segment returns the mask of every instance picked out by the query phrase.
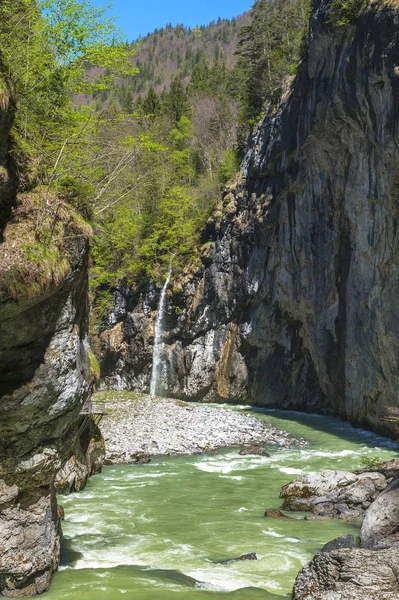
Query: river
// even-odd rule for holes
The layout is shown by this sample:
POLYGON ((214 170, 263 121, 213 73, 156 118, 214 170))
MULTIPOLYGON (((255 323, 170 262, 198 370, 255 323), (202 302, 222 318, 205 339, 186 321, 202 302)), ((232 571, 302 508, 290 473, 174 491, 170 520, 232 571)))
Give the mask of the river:
POLYGON ((327 469, 350 470, 362 467, 362 458, 377 456, 386 461, 397 456, 397 444, 368 432, 357 430, 338 420, 290 412, 273 411, 255 412, 256 416, 309 442, 309 446, 301 449, 269 449, 271 457, 239 456, 237 449, 226 449, 215 453, 181 457, 161 457, 146 465, 105 467, 101 475, 91 478, 86 489, 79 494, 61 497, 59 501, 65 508, 66 518, 63 525, 65 553, 64 564, 54 578, 50 592, 44 595, 46 600, 218 600, 267 600, 290 597, 294 579, 300 569, 327 541, 347 533, 359 534, 357 528, 339 521, 304 521, 301 514, 295 513, 296 522, 268 519, 263 516, 265 509, 280 507, 279 493, 281 486, 298 476, 327 469), (249 552, 257 552, 258 561, 221 562, 249 552))

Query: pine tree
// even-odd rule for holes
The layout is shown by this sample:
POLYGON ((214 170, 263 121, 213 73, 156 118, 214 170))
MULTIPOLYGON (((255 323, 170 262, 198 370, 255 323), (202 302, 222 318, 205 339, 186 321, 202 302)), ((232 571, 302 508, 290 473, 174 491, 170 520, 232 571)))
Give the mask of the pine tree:
POLYGON ((165 109, 166 113, 170 116, 173 122, 177 124, 182 116, 186 116, 190 115, 192 108, 186 87, 180 76, 175 76, 172 80, 170 88, 170 92, 166 94, 165 109))
POLYGON ((142 109, 145 115, 149 115, 154 119, 160 112, 160 105, 161 107, 160 101, 153 87, 151 86, 146 96, 143 101, 142 105, 142 109))

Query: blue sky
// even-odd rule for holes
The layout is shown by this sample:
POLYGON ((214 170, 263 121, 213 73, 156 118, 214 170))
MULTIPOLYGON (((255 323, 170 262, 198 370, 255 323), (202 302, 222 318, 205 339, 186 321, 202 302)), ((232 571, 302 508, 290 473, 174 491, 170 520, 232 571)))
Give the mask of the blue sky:
MULTIPOLYGON (((116 23, 125 34, 128 40, 132 41, 141 35, 145 35, 157 28, 161 28, 170 22, 174 25, 178 23, 193 27, 197 25, 206 24, 219 17, 226 18, 231 18, 238 15, 251 8, 254 0, 166 0, 114 0, 111 13, 117 17, 116 23)), ((108 4, 107 0, 91 0, 92 5, 97 6, 108 4)))

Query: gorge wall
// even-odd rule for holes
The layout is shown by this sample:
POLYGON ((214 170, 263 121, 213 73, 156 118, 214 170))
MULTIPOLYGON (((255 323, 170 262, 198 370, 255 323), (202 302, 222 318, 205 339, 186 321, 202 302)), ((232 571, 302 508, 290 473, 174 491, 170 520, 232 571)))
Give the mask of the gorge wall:
POLYGON ((24 174, 9 151, 13 144, 12 129, 15 107, 11 94, 3 90, 0 100, 0 454, 0 596, 19 597, 34 595, 48 589, 51 576, 59 563, 61 538, 60 511, 57 507, 55 481, 62 490, 78 489, 91 472, 100 469, 104 443, 90 426, 83 427, 79 415, 82 405, 91 392, 88 346, 88 304, 87 287, 88 240, 85 231, 72 216, 63 223, 62 258, 63 272, 56 277, 48 265, 35 261, 35 253, 25 251, 37 247, 28 245, 35 237, 31 230, 46 217, 38 206, 35 189, 27 189, 24 174), (20 286, 18 294, 12 292, 12 281, 20 286))
MULTIPOLYGON (((399 322, 396 315, 399 286, 398 254, 399 232, 399 11, 393 5, 372 5, 362 13, 354 26, 335 26, 328 0, 315 0, 310 22, 308 56, 290 91, 273 114, 268 115, 254 133, 244 162, 242 181, 227 189, 203 236, 202 266, 193 273, 189 269, 170 285, 165 328, 162 383, 164 393, 175 397, 213 400, 245 401, 255 405, 312 411, 335 415, 389 434, 391 425, 381 422, 388 406, 398 406, 399 322)), ((152 284, 134 290, 123 284, 114 293, 115 302, 104 330, 96 341, 103 374, 102 387, 149 390, 155 315, 159 292, 152 284)))

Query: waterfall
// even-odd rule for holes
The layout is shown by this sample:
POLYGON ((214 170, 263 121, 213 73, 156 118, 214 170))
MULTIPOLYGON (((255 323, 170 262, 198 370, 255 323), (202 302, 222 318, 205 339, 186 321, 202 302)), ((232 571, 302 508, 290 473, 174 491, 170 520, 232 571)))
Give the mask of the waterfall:
POLYGON ((152 367, 150 389, 151 396, 156 396, 161 368, 161 348, 163 329, 162 327, 165 307, 166 291, 171 277, 172 265, 170 262, 166 279, 163 287, 161 293, 158 309, 155 325, 155 331, 152 367))

